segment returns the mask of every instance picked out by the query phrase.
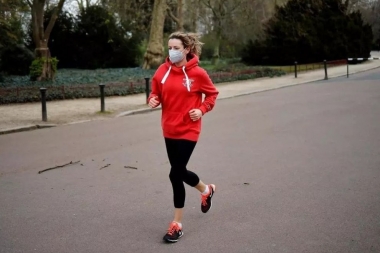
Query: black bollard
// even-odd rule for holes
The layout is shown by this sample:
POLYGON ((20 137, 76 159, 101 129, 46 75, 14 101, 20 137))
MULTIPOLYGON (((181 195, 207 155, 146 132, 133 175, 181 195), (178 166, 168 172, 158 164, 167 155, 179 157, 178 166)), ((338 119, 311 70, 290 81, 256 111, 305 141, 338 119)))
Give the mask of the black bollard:
POLYGON ((145 93, 146 91, 146 103, 148 103, 148 100, 147 102, 150 92, 150 84, 149 82, 150 78, 148 77, 146 78, 144 78, 146 82, 145 93))
POLYGON ((329 79, 328 78, 327 69, 327 62, 328 61, 324 60, 324 64, 325 74, 325 80, 329 79))
POLYGON ((297 61, 295 61, 295 78, 297 78, 297 61))
POLYGON ((101 112, 105 112, 105 105, 104 90, 105 84, 99 84, 100 89, 101 105, 101 112))
POLYGON ((41 99, 42 109, 42 121, 46 122, 47 120, 47 114, 46 97, 46 90, 48 89, 44 88, 40 88, 41 99))
POLYGON ((349 78, 349 61, 347 59, 347 78, 349 78))

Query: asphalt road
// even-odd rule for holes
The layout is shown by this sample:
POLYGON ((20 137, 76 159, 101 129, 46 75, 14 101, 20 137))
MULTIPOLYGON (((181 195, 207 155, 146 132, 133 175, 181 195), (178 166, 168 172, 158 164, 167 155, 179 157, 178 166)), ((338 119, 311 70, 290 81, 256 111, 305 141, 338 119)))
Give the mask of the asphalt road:
POLYGON ((162 243, 162 238, 172 217, 172 193, 168 176, 169 166, 160 127, 160 111, 108 120, 92 122, 0 136, 0 253, 19 252, 60 253, 89 252, 93 253, 114 252, 135 253, 144 252, 220 252, 354 253, 380 252, 380 69, 344 78, 318 82, 217 101, 216 108, 203 119, 203 132, 188 166, 207 183, 215 183, 217 188, 211 212, 204 214, 200 211, 200 195, 188 186, 184 222, 184 236, 178 243, 170 245, 162 243), (71 162, 79 163, 37 174, 40 170, 71 162))

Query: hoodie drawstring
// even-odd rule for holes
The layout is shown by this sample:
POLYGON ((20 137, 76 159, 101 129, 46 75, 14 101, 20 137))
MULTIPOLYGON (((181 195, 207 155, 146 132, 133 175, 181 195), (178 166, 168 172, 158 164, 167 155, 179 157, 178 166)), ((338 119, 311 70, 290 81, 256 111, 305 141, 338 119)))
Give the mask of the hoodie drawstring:
MULTIPOLYGON (((185 71, 185 66, 183 66, 182 69, 186 79, 186 86, 188 91, 190 92, 190 81, 186 72, 185 71)), ((164 84, 166 81, 168 77, 172 67, 171 65, 168 70, 164 76, 161 82, 161 84, 164 84)))
POLYGON ((168 70, 164 76, 161 82, 163 85, 165 83, 168 76, 170 72, 172 67, 170 66, 168 70))
POLYGON ((185 71, 185 66, 183 66, 182 69, 186 78, 186 86, 188 91, 190 92, 190 82, 188 77, 185 71))

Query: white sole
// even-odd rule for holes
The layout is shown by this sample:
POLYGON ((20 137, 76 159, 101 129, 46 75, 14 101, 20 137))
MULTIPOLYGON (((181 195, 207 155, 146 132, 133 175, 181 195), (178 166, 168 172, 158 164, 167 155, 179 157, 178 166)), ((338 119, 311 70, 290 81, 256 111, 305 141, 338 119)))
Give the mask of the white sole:
POLYGON ((183 231, 182 233, 177 240, 165 240, 165 241, 170 243, 174 243, 178 242, 178 240, 184 235, 183 231))

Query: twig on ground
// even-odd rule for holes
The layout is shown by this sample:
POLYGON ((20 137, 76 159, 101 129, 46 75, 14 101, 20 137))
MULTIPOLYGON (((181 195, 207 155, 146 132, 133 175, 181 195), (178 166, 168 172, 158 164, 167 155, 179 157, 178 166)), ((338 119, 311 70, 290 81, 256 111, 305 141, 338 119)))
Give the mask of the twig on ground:
POLYGON ((123 167, 129 169, 133 169, 137 170, 138 168, 137 167, 129 166, 125 166, 123 167))
POLYGON ((110 166, 112 164, 108 164, 100 168, 101 171, 103 169, 110 166))
POLYGON ((47 171, 54 169, 60 168, 71 165, 81 162, 79 161, 74 162, 70 161, 72 162, 66 164, 57 166, 50 168, 39 171, 38 174, 40 174, 47 171))

